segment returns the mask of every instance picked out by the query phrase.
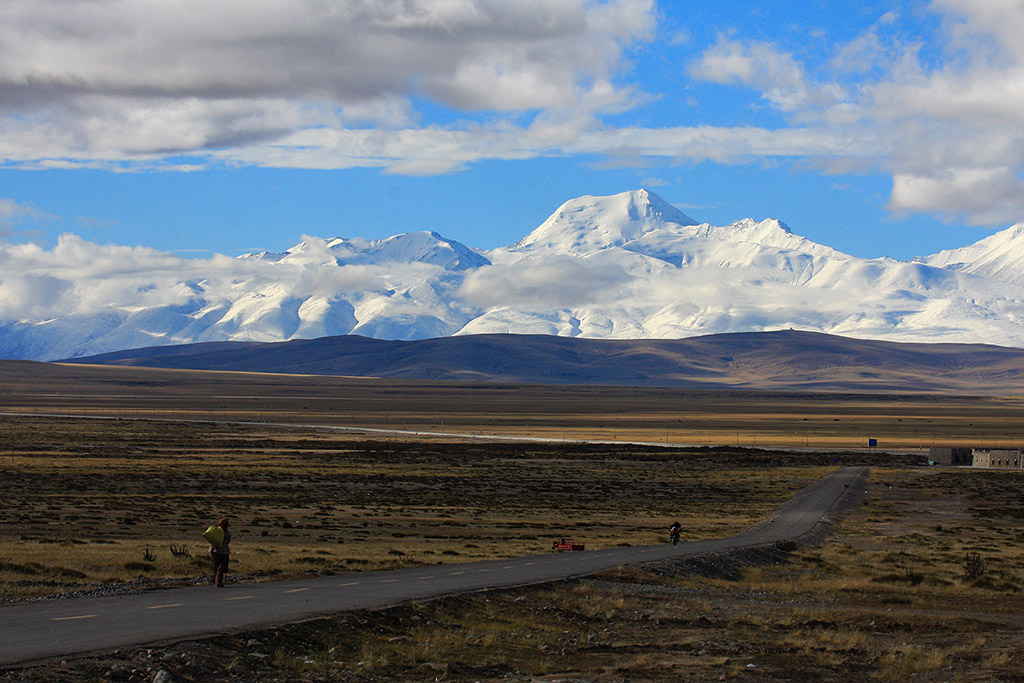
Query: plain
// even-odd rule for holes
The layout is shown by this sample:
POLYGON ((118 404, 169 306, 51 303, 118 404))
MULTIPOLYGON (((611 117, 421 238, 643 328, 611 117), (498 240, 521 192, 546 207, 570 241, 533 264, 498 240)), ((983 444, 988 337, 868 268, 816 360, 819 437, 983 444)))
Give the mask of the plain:
POLYGON ((627 569, 586 580, 465 596, 189 643, 108 653, 0 674, 0 680, 150 680, 162 668, 178 680, 705 680, 756 676, 763 680, 1020 680, 1020 608, 1021 473, 926 468, 920 445, 970 442, 1010 444, 1020 437, 1017 399, 785 394, 398 382, 242 374, 84 368, 5 363, 0 478, 5 509, 0 536, 0 579, 6 599, 89 590, 134 590, 207 580, 202 528, 224 514, 236 520, 236 582, 546 552, 555 536, 571 535, 592 547, 663 542, 668 522, 682 521, 687 539, 720 536, 756 522, 797 489, 841 464, 871 463, 874 473, 862 507, 847 514, 828 538, 748 555, 627 569), (864 449, 865 433, 905 448, 864 449))

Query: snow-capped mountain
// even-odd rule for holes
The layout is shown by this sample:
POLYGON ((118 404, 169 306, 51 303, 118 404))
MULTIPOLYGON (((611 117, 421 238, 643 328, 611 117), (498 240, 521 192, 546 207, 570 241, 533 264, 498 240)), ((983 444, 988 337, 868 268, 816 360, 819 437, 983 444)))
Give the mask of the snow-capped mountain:
POLYGON ((931 256, 915 259, 916 261, 937 267, 965 272, 999 281, 1016 284, 1024 284, 1024 223, 1018 223, 1010 228, 985 238, 974 244, 963 248, 942 251, 931 256))
POLYGON ((481 333, 530 333, 597 338, 680 338, 703 334, 792 328, 891 341, 982 342, 1024 347, 1024 223, 969 246, 910 261, 856 258, 801 237, 777 220, 743 220, 722 227, 697 222, 649 191, 639 190, 606 197, 583 197, 566 202, 541 226, 513 245, 488 251, 475 249, 432 232, 410 232, 379 240, 308 237, 286 252, 192 260, 146 249, 95 245, 68 234, 51 252, 32 245, 0 245, 0 357, 51 360, 143 346, 226 340, 273 341, 347 334, 407 340, 481 333))
POLYGON ((526 237, 510 247, 509 251, 525 253, 549 252, 583 256, 614 247, 621 247, 650 233, 696 225, 695 221, 657 196, 642 189, 608 197, 584 197, 565 203, 539 227, 526 237))
POLYGON ((487 258, 480 253, 458 242, 447 240, 435 232, 420 231, 407 233, 377 240, 335 238, 325 243, 326 250, 314 248, 306 241, 282 253, 261 252, 257 254, 245 254, 238 258, 272 261, 296 264, 314 262, 318 265, 370 265, 378 263, 422 263, 440 266, 449 270, 464 270, 488 264, 487 258))

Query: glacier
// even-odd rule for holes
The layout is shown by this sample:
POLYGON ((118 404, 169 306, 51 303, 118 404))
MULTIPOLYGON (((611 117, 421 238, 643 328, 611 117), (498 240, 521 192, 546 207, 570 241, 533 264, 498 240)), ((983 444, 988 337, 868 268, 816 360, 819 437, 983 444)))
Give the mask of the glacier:
POLYGON ((795 329, 890 341, 985 343, 1024 347, 1024 224, 1018 224, 968 246, 908 261, 857 258, 799 236, 777 219, 744 219, 723 227, 697 222, 652 192, 642 189, 604 197, 582 196, 563 204, 541 225, 513 245, 490 250, 475 249, 434 232, 414 231, 383 239, 305 237, 288 251, 192 259, 138 247, 102 246, 65 234, 51 252, 32 245, 0 244, 0 358, 54 360, 138 347, 213 341, 274 341, 351 334, 402 340, 489 333, 540 334, 597 338, 676 338, 715 333, 795 329))

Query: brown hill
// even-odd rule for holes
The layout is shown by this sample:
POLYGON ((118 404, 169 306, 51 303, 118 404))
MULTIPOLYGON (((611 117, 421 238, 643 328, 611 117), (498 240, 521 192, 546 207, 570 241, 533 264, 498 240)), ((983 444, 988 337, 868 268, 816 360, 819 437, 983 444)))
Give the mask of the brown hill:
POLYGON ((597 340, 549 336, 509 335, 461 336, 413 341, 385 341, 350 335, 274 343, 221 342, 144 348, 70 360, 65 362, 184 369, 518 383, 753 389, 786 391, 951 392, 991 395, 1024 394, 1024 349, 968 344, 915 344, 853 339, 825 334, 791 331, 713 335, 677 340, 597 340))

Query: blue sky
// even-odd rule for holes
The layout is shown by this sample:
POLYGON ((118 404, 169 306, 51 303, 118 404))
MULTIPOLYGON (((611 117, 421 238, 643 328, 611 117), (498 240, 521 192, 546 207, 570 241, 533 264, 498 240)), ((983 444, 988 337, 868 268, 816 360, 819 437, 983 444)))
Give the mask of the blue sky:
POLYGON ((379 238, 412 230, 433 230, 476 247, 491 248, 517 241, 569 198, 647 187, 698 220, 720 225, 744 218, 779 218, 793 231, 857 256, 908 258, 968 244, 1024 218, 1024 7, 1013 0, 948 0, 858 3, 722 1, 717 3, 556 0, 352 0, 324 3, 307 0, 94 0, 5 0, 0 13, 0 239, 51 249, 63 232, 97 244, 139 246, 197 256, 286 249, 307 235, 379 238))

